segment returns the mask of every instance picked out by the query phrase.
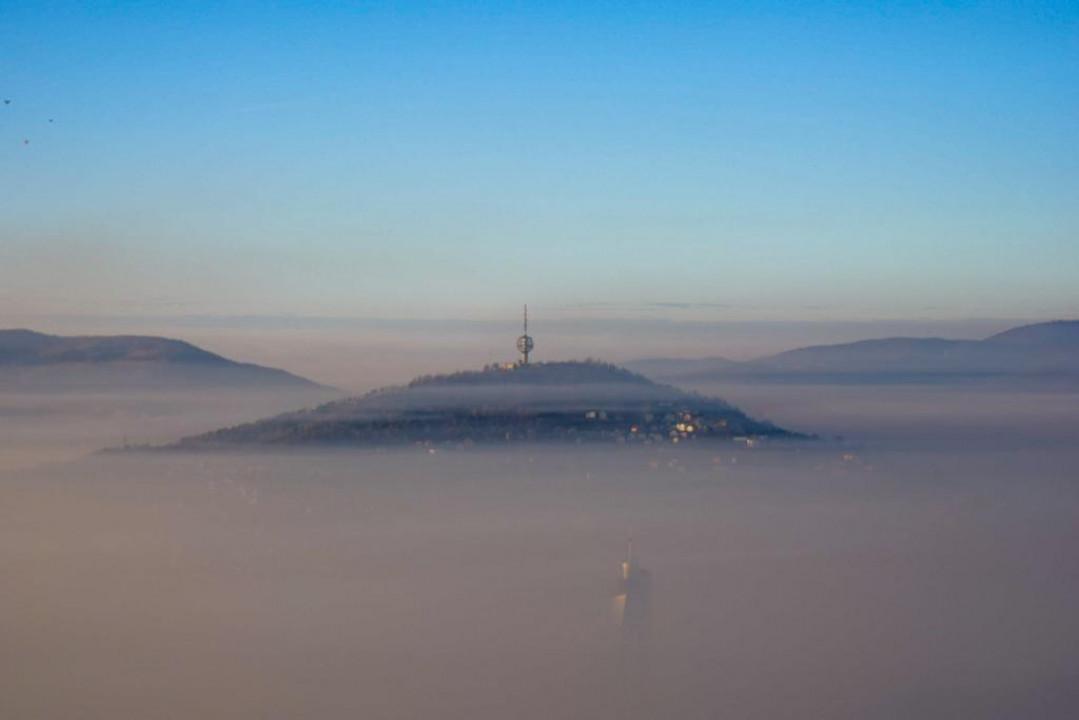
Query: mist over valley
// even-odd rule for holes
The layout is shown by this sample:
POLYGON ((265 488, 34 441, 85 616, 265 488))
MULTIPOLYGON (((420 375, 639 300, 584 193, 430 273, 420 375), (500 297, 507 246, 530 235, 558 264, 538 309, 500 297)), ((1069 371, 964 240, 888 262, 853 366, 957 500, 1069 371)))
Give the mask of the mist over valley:
MULTIPOLYGON (((0 546, 10 590, 0 600, 0 615, 8 619, 0 664, 2 714, 46 718, 151 715, 163 705, 201 717, 372 717, 521 718, 758 715, 777 717, 1068 717, 1079 704, 1073 679, 1079 635, 1073 547, 1079 539, 1079 494, 1073 480, 1079 457, 1079 404, 1074 393, 902 386, 724 384, 699 387, 780 426, 812 429, 823 437, 817 442, 601 444, 550 444, 347 448, 269 446, 256 451, 100 454, 3 473, 0 489, 0 546), (651 578, 643 629, 621 627, 615 616, 619 568, 632 538, 634 560, 651 578)), ((4 419, 27 437, 83 429, 28 412, 4 419)), ((172 411, 176 421, 219 425, 224 416, 205 399, 172 411)))

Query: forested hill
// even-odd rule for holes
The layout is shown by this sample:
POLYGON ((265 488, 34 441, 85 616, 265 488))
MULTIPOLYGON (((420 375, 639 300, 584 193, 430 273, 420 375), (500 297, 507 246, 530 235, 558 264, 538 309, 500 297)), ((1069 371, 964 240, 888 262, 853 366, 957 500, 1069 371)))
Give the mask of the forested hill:
POLYGON ((176 447, 192 449, 244 445, 343 445, 460 444, 540 441, 601 442, 677 442, 750 436, 796 437, 796 434, 752 418, 720 399, 702 396, 658 383, 619 367, 598 362, 563 362, 490 367, 483 370, 417 378, 407 385, 381 389, 359 397, 332 402, 317 408, 283 415, 182 440, 176 447))

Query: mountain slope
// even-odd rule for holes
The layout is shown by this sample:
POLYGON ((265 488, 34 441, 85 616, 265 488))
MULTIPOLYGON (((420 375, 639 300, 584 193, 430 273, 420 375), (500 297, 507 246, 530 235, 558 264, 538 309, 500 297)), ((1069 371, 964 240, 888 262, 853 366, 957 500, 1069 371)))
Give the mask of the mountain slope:
POLYGON ((1069 321, 1062 320, 1016 327, 989 337, 984 342, 996 345, 1023 345, 1047 348, 1079 349, 1079 320, 1069 321))
POLYGON ((532 441, 609 442, 671 442, 750 435, 784 437, 797 436, 766 422, 754 420, 718 398, 709 398, 656 383, 624 369, 600 363, 546 363, 420 378, 406 386, 387 388, 359 397, 329 403, 312 410, 301 411, 184 439, 174 447, 189 449, 260 445, 345 445, 460 444, 532 441))
POLYGON ((206 387, 323 389, 316 383, 279 369, 237 362, 179 340, 147 336, 55 336, 24 329, 0 330, 0 387, 25 390, 183 388, 206 387))
POLYGON ((1079 321, 1056 321, 1017 327, 982 340, 957 340, 938 338, 885 338, 841 344, 805 347, 745 362, 736 362, 722 359, 693 361, 652 359, 629 364, 630 368, 640 369, 657 378, 692 380, 742 379, 869 381, 912 381, 968 377, 1079 377, 1079 321))

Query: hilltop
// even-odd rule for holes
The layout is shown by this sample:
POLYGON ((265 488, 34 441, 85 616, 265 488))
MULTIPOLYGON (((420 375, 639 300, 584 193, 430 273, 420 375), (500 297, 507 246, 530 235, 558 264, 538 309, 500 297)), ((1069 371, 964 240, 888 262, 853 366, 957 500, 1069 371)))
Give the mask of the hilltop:
POLYGON ((539 441, 582 442, 675 442, 748 436, 799 437, 770 423, 753 419, 724 401, 680 390, 612 365, 589 361, 487 367, 481 370, 417 378, 406 385, 380 389, 359 397, 327 403, 314 409, 290 413, 181 440, 174 447, 187 449, 268 445, 291 446, 314 445, 383 446, 410 444, 461 444, 539 441))
POLYGON ((149 336, 56 336, 25 329, 0 330, 0 386, 21 390, 86 390, 229 388, 241 389, 280 388, 311 390, 330 390, 312 381, 279 369, 234 361, 180 340, 149 336))

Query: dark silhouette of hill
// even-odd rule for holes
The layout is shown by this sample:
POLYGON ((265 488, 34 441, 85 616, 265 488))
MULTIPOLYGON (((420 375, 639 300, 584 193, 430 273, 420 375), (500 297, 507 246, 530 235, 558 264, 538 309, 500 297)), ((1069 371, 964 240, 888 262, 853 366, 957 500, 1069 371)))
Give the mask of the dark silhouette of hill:
POLYGON ((55 336, 24 329, 0 330, 0 386, 31 390, 158 388, 164 389, 208 387, 249 388, 272 387, 279 388, 318 389, 323 387, 314 382, 279 369, 234 361, 179 340, 147 336, 55 336))
POLYGON ((384 446, 410 444, 461 444, 533 441, 590 442, 676 442, 744 436, 799 437, 768 422, 754 420, 726 402, 656 383, 640 375, 612 365, 588 361, 532 364, 512 367, 490 366, 484 370, 418 378, 407 385, 385 388, 357 397, 184 439, 174 447, 191 449, 259 445, 341 445, 384 446))
POLYGON ((671 380, 755 380, 792 381, 883 382, 926 381, 969 378, 1018 378, 1022 379, 1079 378, 1079 321, 1055 321, 1018 327, 981 340, 958 340, 939 338, 890 338, 801 348, 744 362, 718 358, 691 360, 657 358, 632 362, 629 366, 653 377, 671 380))

